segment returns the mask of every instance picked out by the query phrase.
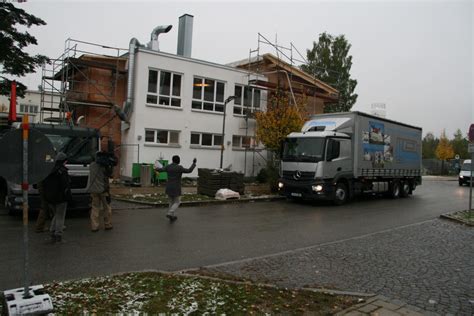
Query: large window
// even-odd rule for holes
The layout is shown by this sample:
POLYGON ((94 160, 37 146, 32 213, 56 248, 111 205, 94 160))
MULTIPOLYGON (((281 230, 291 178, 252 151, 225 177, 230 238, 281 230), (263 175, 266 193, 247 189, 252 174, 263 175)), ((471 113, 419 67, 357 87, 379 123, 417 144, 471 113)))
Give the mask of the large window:
POLYGON ((192 146, 216 147, 220 148, 222 144, 222 135, 220 134, 202 133, 196 132, 192 132, 191 135, 191 142, 190 142, 192 146))
POLYGON ((232 140, 232 147, 235 149, 249 148, 252 147, 252 148, 257 147, 258 144, 257 143, 254 137, 248 136, 233 135, 232 140))
POLYGON ((192 108, 198 110, 220 112, 224 112, 224 103, 225 83, 216 80, 198 77, 194 77, 193 84, 193 93, 192 108))
POLYGON ((235 89, 234 94, 236 97, 234 101, 234 108, 233 113, 237 115, 247 115, 252 112, 260 110, 261 98, 261 90, 247 86, 235 85, 235 89))
POLYGON ((33 114, 38 113, 39 107, 38 105, 32 105, 24 104, 20 104, 20 111, 18 112, 25 113, 29 113, 33 114))
POLYGON ((179 145, 179 132, 177 131, 161 130, 149 129, 145 129, 145 143, 150 144, 174 145, 179 145))
POLYGON ((182 75, 166 71, 160 70, 149 70, 147 96, 146 104, 176 107, 181 107, 181 81, 182 75))

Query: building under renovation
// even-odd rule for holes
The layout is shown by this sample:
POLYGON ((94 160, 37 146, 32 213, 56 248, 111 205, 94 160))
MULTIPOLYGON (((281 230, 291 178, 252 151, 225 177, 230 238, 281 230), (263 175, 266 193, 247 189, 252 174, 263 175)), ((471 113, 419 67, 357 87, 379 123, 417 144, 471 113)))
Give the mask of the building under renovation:
MULTIPOLYGON (((268 98, 277 90, 286 91, 293 102, 299 94, 308 97, 308 109, 310 113, 321 113, 325 103, 337 101, 337 91, 302 71, 290 61, 284 61, 279 52, 279 47, 275 45, 278 57, 270 54, 260 54, 260 49, 251 52, 247 60, 225 65, 192 58, 192 40, 193 16, 185 14, 179 18, 178 45, 176 53, 160 52, 158 38, 170 30, 172 25, 156 27, 148 40, 142 43, 136 38, 131 39, 127 50, 73 40, 67 40, 65 53, 51 64, 49 69, 44 68, 42 89, 44 94, 52 91, 60 95, 59 101, 44 97, 41 106, 42 121, 63 121, 98 128, 104 140, 101 146, 106 146, 108 140, 113 140, 115 144, 114 150, 120 160, 117 176, 132 180, 137 165, 143 163, 152 164, 157 159, 170 161, 173 155, 180 155, 183 166, 190 165, 193 158, 197 158, 199 168, 226 168, 243 173, 247 176, 255 175, 266 163, 267 155, 262 145, 255 141, 255 120, 252 115, 257 111, 265 111, 268 98), (103 52, 93 53, 94 47, 103 52), (257 56, 250 56, 256 51, 257 56), (93 48, 87 50, 81 47, 93 48)), ((191 177, 198 176, 195 170, 191 177)))

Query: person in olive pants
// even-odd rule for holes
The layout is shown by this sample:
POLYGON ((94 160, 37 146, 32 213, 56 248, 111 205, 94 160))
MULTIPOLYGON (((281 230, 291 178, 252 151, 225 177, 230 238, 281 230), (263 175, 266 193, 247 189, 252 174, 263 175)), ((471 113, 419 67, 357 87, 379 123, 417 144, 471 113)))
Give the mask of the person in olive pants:
POLYGON ((166 217, 172 222, 177 220, 176 211, 180 204, 180 197, 182 193, 181 188, 181 179, 183 173, 191 173, 196 166, 196 158, 193 159, 193 164, 189 168, 185 168, 180 165, 180 157, 176 155, 172 157, 172 163, 164 167, 157 161, 155 164, 155 170, 159 172, 167 172, 168 178, 165 192, 168 196, 169 200, 169 208, 166 217))
POLYGON ((112 168, 105 164, 99 163, 100 161, 99 156, 103 153, 99 152, 96 155, 95 160, 90 164, 89 187, 89 192, 91 193, 92 201, 92 206, 90 218, 91 222, 91 232, 98 232, 100 224, 100 210, 104 212, 103 214, 105 230, 109 230, 113 228, 112 221, 112 210, 110 205, 107 201, 109 193, 109 179, 112 173, 112 168))

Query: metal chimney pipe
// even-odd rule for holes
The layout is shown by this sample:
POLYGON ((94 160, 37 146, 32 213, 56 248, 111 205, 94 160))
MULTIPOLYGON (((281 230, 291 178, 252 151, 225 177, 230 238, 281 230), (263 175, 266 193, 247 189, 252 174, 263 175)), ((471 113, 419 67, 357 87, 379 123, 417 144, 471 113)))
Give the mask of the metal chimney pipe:
POLYGON ((178 41, 177 50, 177 54, 186 57, 191 57, 192 43, 193 20, 193 16, 188 14, 184 14, 179 18, 178 41))
POLYGON ((158 36, 162 33, 166 33, 170 31, 172 27, 172 25, 161 25, 163 26, 159 26, 155 27, 151 33, 150 40, 150 42, 148 46, 151 49, 157 51, 159 51, 159 47, 158 36))
POLYGON ((131 38, 129 45, 128 68, 127 91, 127 98, 124 106, 124 110, 128 118, 133 111, 133 93, 135 65, 135 52, 137 47, 141 46, 139 42, 136 38, 131 38))

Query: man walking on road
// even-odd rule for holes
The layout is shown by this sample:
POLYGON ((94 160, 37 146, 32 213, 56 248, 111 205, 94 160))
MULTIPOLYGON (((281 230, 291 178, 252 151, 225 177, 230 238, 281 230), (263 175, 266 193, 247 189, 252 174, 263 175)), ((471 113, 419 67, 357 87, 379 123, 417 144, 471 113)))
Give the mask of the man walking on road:
POLYGON ((155 166, 155 170, 159 172, 167 172, 168 176, 165 193, 168 195, 169 201, 169 209, 166 216, 171 222, 177 221, 176 211, 180 204, 181 188, 181 179, 183 173, 191 173, 196 166, 196 158, 193 159, 193 164, 187 169, 180 165, 180 157, 176 155, 172 157, 172 164, 163 167, 159 161, 156 161, 155 166))
POLYGON ((112 210, 110 205, 107 200, 109 195, 109 179, 112 174, 113 168, 110 164, 109 154, 97 151, 95 159, 90 165, 89 186, 89 192, 91 193, 92 201, 92 206, 90 218, 91 220, 91 232, 98 232, 100 224, 100 212, 103 211, 104 223, 105 230, 110 230, 113 228, 112 221, 112 210))

